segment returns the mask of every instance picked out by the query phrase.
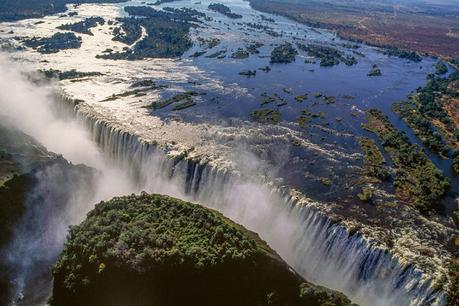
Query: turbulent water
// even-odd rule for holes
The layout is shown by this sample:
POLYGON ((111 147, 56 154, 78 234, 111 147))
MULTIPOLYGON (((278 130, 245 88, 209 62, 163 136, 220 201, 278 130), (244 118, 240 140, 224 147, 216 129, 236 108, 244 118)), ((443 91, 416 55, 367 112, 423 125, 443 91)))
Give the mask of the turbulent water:
POLYGON ((443 294, 434 291, 430 286, 430 281, 412 266, 400 263, 384 250, 374 247, 358 235, 351 235, 342 227, 335 224, 328 218, 305 203, 299 203, 291 196, 257 182, 202 164, 182 158, 171 159, 154 146, 143 143, 135 137, 97 121, 85 118, 85 125, 91 129, 93 137, 109 155, 114 160, 128 165, 128 169, 136 169, 135 175, 148 192, 167 192, 173 195, 187 200, 196 201, 220 211, 230 218, 259 233, 271 245, 299 272, 310 280, 344 292, 360 305, 440 305, 445 302, 443 294))
MULTIPOLYGON (((106 123, 90 117, 84 113, 76 111, 76 122, 66 120, 65 128, 53 129, 53 138, 48 137, 47 128, 59 126, 63 119, 53 111, 53 101, 47 89, 37 89, 12 68, 7 66, 2 57, 2 71, 8 71, 9 79, 16 77, 17 88, 24 92, 42 90, 47 94, 35 96, 34 109, 27 111, 24 107, 32 105, 28 97, 12 95, 4 86, 1 97, 2 113, 15 121, 14 114, 21 115, 23 119, 30 120, 27 115, 34 116, 34 123, 41 129, 30 129, 24 120, 17 127, 30 134, 49 147, 64 142, 73 134, 73 141, 67 141, 65 157, 76 162, 84 161, 100 170, 102 174, 96 184, 95 196, 87 197, 87 190, 75 189, 72 201, 64 210, 57 210, 57 214, 47 214, 52 207, 44 208, 38 220, 25 219, 38 227, 52 223, 39 237, 31 235, 31 231, 19 232, 16 241, 10 248, 12 262, 22 267, 18 271, 18 283, 36 268, 53 260, 62 246, 66 226, 79 222, 97 199, 107 199, 115 195, 142 191, 165 193, 187 200, 196 201, 217 209, 234 220, 261 234, 293 267, 310 280, 345 292, 356 302, 365 305, 431 305, 433 300, 441 304, 444 298, 442 294, 433 292, 428 281, 414 268, 400 263, 385 251, 372 246, 358 235, 350 236, 345 229, 332 223, 326 216, 309 207, 308 203, 297 203, 295 198, 256 181, 183 158, 169 158, 153 144, 144 143, 134 136, 111 127, 106 123), (78 156, 72 155, 77 148, 83 149, 78 156), (95 144, 100 147, 102 151, 93 151, 95 144), (36 106, 42 111, 41 115, 35 112, 36 106), (74 135, 83 135, 78 142, 79 137, 74 135)), ((56 188, 58 176, 51 174, 42 177, 42 184, 52 184, 56 188)), ((32 289, 19 287, 19 294, 29 294, 32 289)))
MULTIPOLYGON (((28 282, 54 262, 65 240, 67 226, 80 222, 96 202, 120 195, 144 191, 166 194, 217 209, 233 220, 260 234, 283 258, 308 280, 343 292, 359 305, 442 305, 446 303, 444 293, 433 290, 430 273, 424 273, 408 260, 392 255, 373 241, 351 233, 328 215, 325 205, 309 199, 319 192, 332 199, 348 187, 356 168, 356 135, 367 135, 360 128, 363 118, 361 109, 376 106, 388 112, 392 101, 400 99, 425 82, 425 76, 432 71, 433 59, 426 58, 419 64, 385 56, 376 49, 365 46, 358 48, 364 54, 355 67, 320 68, 318 64, 305 65, 305 53, 293 64, 277 66, 268 74, 248 80, 237 73, 243 69, 257 69, 267 64, 271 46, 300 37, 306 41, 326 43, 350 53, 332 33, 314 29, 274 16, 272 27, 283 35, 278 39, 249 29, 240 23, 206 10, 209 0, 194 4, 190 1, 180 1, 161 6, 199 8, 215 19, 193 33, 193 37, 218 37, 223 41, 214 51, 223 49, 234 50, 254 40, 265 42, 259 56, 240 61, 229 58, 219 61, 207 58, 190 59, 189 55, 199 50, 197 44, 179 60, 107 61, 94 58, 108 47, 121 49, 122 45, 112 41, 108 25, 98 27, 92 36, 84 36, 82 48, 46 56, 27 50, 0 56, 0 114, 7 118, 9 124, 34 137, 47 148, 74 163, 83 163, 98 170, 96 181, 90 186, 77 182, 64 182, 57 172, 40 173, 43 183, 31 195, 50 191, 48 204, 26 215, 18 227, 15 241, 6 250, 9 263, 15 267, 15 293, 11 304, 23 304, 34 299, 36 289, 28 282), (102 72, 103 76, 58 84, 66 96, 84 100, 75 106, 72 101, 56 98, 56 84, 38 86, 27 77, 37 68, 102 72), (284 110, 284 123, 274 127, 253 125, 247 122, 249 112, 259 106, 260 96, 264 91, 290 99, 284 110), (152 114, 142 107, 155 100, 189 88, 207 92, 197 106, 180 113, 164 110, 152 114), (171 86, 164 92, 154 92, 141 99, 128 97, 102 102, 107 97, 127 91, 133 81, 149 79, 171 86), (326 113, 327 118, 315 124, 309 132, 301 131, 294 123, 298 112, 305 107, 326 113), (307 106, 291 101, 294 95, 318 92, 338 97, 338 103, 309 102, 307 106), (52 190, 61 184, 73 188, 73 193, 62 208, 50 213, 55 201, 52 190), (320 177, 328 175, 344 182, 326 193, 320 177), (383 68, 383 77, 375 81, 365 75, 375 62, 383 68), (31 66, 27 69, 13 61, 26 62, 31 66), (291 141, 301 143, 292 149, 291 141), (346 95, 355 96, 353 100, 345 99, 346 95)), ((80 14, 76 17, 47 16, 41 24, 34 20, 0 25, 1 37, 11 40, 15 36, 51 35, 57 25, 94 15, 112 19, 124 14, 121 5, 84 5, 72 9, 80 14)), ((244 16, 243 22, 260 22, 260 14, 250 9, 245 1, 222 1, 244 16)), ((426 228, 435 232, 446 232, 442 226, 428 224, 426 228)), ((129 5, 142 3, 134 0, 129 5)))

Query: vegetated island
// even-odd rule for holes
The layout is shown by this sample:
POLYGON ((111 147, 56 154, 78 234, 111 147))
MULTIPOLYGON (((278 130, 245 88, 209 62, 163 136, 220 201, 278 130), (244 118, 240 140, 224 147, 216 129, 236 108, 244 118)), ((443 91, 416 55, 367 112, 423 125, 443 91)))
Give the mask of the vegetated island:
POLYGON ((297 45, 299 49, 307 52, 309 56, 321 59, 320 60, 320 66, 327 67, 337 65, 341 62, 345 63, 347 66, 351 66, 357 64, 357 60, 354 56, 350 55, 346 55, 342 52, 337 49, 330 46, 327 46, 315 44, 310 44, 306 45, 298 43, 297 45))
POLYGON ((447 191, 449 187, 449 183, 443 174, 417 145, 410 143, 406 135, 395 128, 381 111, 374 109, 367 110, 368 123, 364 125, 364 128, 374 133, 381 139, 383 148, 389 155, 392 160, 396 173, 394 184, 396 188, 398 196, 409 203, 413 203, 415 207, 422 212, 426 212, 438 209, 440 201, 447 191))
POLYGON ((452 166, 454 171, 459 175, 459 71, 454 71, 448 77, 443 76, 445 69, 444 65, 437 65, 437 73, 431 76, 426 86, 419 88, 415 94, 409 97, 409 100, 396 103, 393 106, 394 111, 405 120, 415 133, 421 140, 425 146, 437 153, 444 158, 452 158, 453 162, 452 166))
POLYGON ((271 57, 270 62, 273 63, 291 63, 295 61, 296 60, 296 56, 299 52, 288 42, 274 48, 271 53, 271 57))
POLYGON ((105 20, 101 17, 91 17, 82 21, 74 23, 65 24, 58 27, 56 28, 63 30, 71 31, 92 36, 93 36, 91 29, 99 25, 103 25, 105 24, 105 20))
POLYGON ((119 26, 113 29, 114 40, 121 42, 127 45, 122 52, 108 52, 97 56, 98 58, 120 60, 120 59, 137 60, 147 58, 173 58, 182 56, 193 44, 189 36, 189 30, 201 21, 198 19, 206 15, 192 9, 169 9, 161 11, 156 10, 150 7, 124 7, 125 11, 135 17, 118 18, 119 26), (146 31, 146 36, 142 38, 142 29, 146 31))
POLYGON ((323 305, 352 305, 344 295, 306 282, 295 272, 256 234, 231 221, 216 211, 166 196, 142 194, 115 198, 107 202, 99 203, 82 224, 72 227, 65 247, 54 269, 54 287, 50 304, 54 306, 101 305, 161 305, 168 306, 187 305, 206 306, 301 305, 316 306, 323 305))
POLYGON ((80 48, 82 44, 82 40, 73 33, 61 33, 59 32, 49 37, 41 38, 32 38, 23 40, 24 45, 30 48, 32 48, 38 52, 45 54, 57 53, 60 51, 70 49, 76 49, 80 48))
POLYGON ((221 13, 229 18, 234 19, 241 19, 243 16, 239 14, 233 13, 230 8, 222 4, 218 3, 211 3, 208 7, 210 10, 221 13))

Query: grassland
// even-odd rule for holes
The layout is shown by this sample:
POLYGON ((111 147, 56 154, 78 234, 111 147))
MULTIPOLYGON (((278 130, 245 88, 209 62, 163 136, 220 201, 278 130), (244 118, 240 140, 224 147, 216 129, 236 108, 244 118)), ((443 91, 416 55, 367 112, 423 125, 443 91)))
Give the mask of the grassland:
POLYGON ((426 4, 421 2, 405 4, 387 2, 378 0, 364 1, 310 0, 250 0, 252 7, 260 11, 282 15, 312 26, 335 30, 340 37, 356 41, 362 41, 368 44, 393 48, 393 53, 410 57, 408 53, 399 53, 396 49, 415 51, 422 53, 428 53, 448 58, 459 58, 459 22, 457 18, 459 8, 459 4, 443 5, 426 4))

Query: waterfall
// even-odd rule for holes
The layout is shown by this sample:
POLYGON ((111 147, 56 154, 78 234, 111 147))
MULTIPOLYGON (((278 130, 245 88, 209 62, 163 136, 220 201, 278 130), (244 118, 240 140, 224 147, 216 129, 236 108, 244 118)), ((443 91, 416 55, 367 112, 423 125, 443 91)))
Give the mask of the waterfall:
POLYGON ((276 188, 267 183, 190 159, 184 156, 172 157, 153 143, 145 142, 137 136, 124 131, 93 115, 76 105, 74 109, 78 119, 90 132, 93 139, 110 160, 122 167, 135 179, 140 189, 149 192, 166 194, 186 200, 196 202, 217 210, 233 220, 258 233, 295 269, 307 279, 315 283, 343 292, 355 302, 361 305, 384 306, 411 305, 415 306, 430 305, 446 305, 446 296, 444 292, 433 288, 432 281, 412 264, 405 264, 386 250, 379 247, 359 234, 350 234, 344 226, 334 222, 323 213, 303 200, 299 200, 287 191, 276 188))

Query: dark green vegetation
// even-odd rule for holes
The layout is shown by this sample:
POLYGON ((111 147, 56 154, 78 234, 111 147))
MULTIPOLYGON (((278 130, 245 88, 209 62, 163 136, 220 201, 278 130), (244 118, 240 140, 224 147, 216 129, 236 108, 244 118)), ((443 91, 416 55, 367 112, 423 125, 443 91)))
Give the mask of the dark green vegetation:
POLYGON ((216 58, 221 59, 226 57, 227 50, 221 50, 206 56, 206 58, 216 58))
POLYGON ((268 66, 263 67, 257 69, 266 73, 270 72, 271 70, 272 69, 268 66))
POLYGON ((195 106, 197 104, 196 102, 190 99, 186 99, 185 101, 177 104, 173 106, 172 110, 175 111, 186 109, 195 106))
POLYGON ((364 153, 364 174, 370 177, 373 177, 382 180, 386 180, 389 176, 389 171, 384 157, 376 145, 374 141, 368 138, 362 138, 359 143, 364 153))
POLYGON ((245 76, 249 77, 256 76, 257 72, 256 70, 246 70, 239 72, 239 75, 245 76))
POLYGON ((234 52, 231 56, 234 59, 245 59, 249 57, 250 53, 247 51, 243 49, 240 48, 234 52))
POLYGON ((371 188, 367 187, 363 187, 361 192, 358 194, 358 198, 363 202, 370 202, 373 196, 373 192, 371 188))
POLYGON ((447 73, 449 69, 445 63, 441 61, 439 61, 435 66, 436 70, 436 74, 439 75, 443 75, 447 73))
POLYGON ((299 49, 307 52, 309 56, 314 57, 320 59, 320 66, 324 67, 337 65, 341 62, 345 63, 346 65, 351 66, 357 64, 357 60, 354 56, 350 55, 346 55, 342 52, 330 46, 325 46, 313 44, 303 45, 305 44, 297 44, 299 49))
POLYGON ((102 25, 106 22, 103 18, 99 17, 91 17, 76 23, 66 24, 58 27, 58 29, 63 30, 71 31, 75 32, 89 35, 93 36, 93 34, 90 30, 98 25, 102 25))
POLYGON ((158 11, 150 7, 125 7, 125 11, 131 15, 138 17, 121 18, 117 20, 121 23, 121 27, 116 27, 113 32, 115 40, 129 45, 136 44, 131 47, 127 47, 123 52, 112 52, 98 55, 98 58, 111 59, 120 59, 135 60, 147 58, 172 58, 182 56, 193 44, 189 37, 189 31, 203 14, 191 9, 169 9, 165 11, 158 11), (146 30, 147 36, 142 39, 142 27, 146 30))
POLYGON ((305 109, 306 110, 302 110, 300 115, 297 120, 297 121, 300 127, 306 127, 308 123, 312 121, 312 114, 309 110, 305 109))
POLYGON ((63 71, 51 69, 47 70, 40 70, 40 74, 41 72, 46 78, 53 79, 53 78, 61 80, 69 80, 83 78, 90 77, 101 76, 104 74, 97 72, 80 72, 74 69, 72 70, 67 71, 63 71))
MULTIPOLYGON (((288 104, 288 101, 284 98, 279 95, 280 94, 274 93, 272 96, 265 92, 261 94, 262 99, 260 103, 261 105, 272 104, 270 103, 275 103, 278 107, 283 106, 288 104)), ((254 71, 251 73, 255 72, 257 71, 254 71)))
POLYGON ((455 151, 452 155, 453 161, 452 167, 456 174, 459 174, 459 151, 455 151))
POLYGON ((12 21, 31 18, 36 18, 67 11, 66 4, 75 3, 116 3, 125 2, 125 0, 0 0, 0 22, 5 21, 12 21))
POLYGON ((199 43, 199 46, 206 49, 211 49, 217 46, 221 43, 221 40, 218 38, 206 38, 198 37, 197 39, 199 43))
POLYGON ((272 50, 271 55, 271 63, 290 63, 294 62, 298 53, 298 52, 290 43, 286 43, 284 44, 276 47, 272 50))
POLYGON ((187 108, 196 105, 194 98, 200 95, 200 94, 194 91, 187 91, 182 93, 177 94, 172 97, 158 102, 154 102, 148 106, 147 107, 147 108, 155 110, 161 109, 166 107, 172 104, 179 103, 179 104, 174 105, 173 110, 179 110, 187 108))
POLYGON ((438 170, 421 149, 416 145, 411 144, 405 134, 396 129, 389 121, 387 117, 379 110, 372 109, 367 112, 368 123, 364 127, 364 128, 378 135, 382 142, 383 149, 390 155, 396 172, 394 184, 397 190, 397 195, 402 199, 414 204, 416 208, 424 212, 438 208, 442 199, 449 187, 449 183, 440 170, 438 170))
POLYGON ((351 305, 346 296, 308 283, 290 269, 274 251, 254 233, 250 232, 216 212, 202 207, 165 196, 145 195, 122 197, 98 204, 81 225, 72 227, 65 247, 54 269, 54 285, 51 305, 57 306, 96 305, 174 305, 204 306, 227 305, 249 306, 258 305, 309 305, 351 305))
POLYGON ((367 75, 371 77, 383 76, 382 75, 382 73, 380 69, 375 63, 372 67, 372 68, 367 75))
POLYGON ((261 52, 258 49, 264 46, 264 44, 259 42, 253 42, 247 46, 247 51, 251 54, 258 54, 261 52))
POLYGON ((295 97, 295 101, 299 102, 300 103, 308 99, 309 94, 307 93, 303 94, 305 95, 299 95, 295 97))
POLYGON ((393 104, 393 108, 394 112, 395 112, 407 122, 414 132, 420 139, 425 146, 434 151, 438 153, 442 156, 447 156, 449 151, 448 147, 443 141, 441 134, 436 131, 436 129, 430 120, 429 120, 418 111, 416 104, 411 101, 404 101, 393 104))
POLYGON ((422 57, 418 53, 414 51, 410 51, 402 50, 398 48, 390 47, 392 48, 387 48, 382 52, 388 56, 392 56, 401 58, 409 60, 415 62, 420 62, 422 61, 422 57))
POLYGON ((242 18, 242 16, 238 14, 232 12, 230 8, 222 4, 218 3, 211 3, 208 7, 210 10, 221 13, 229 18, 234 19, 238 19, 242 18))
POLYGON ((251 115, 252 120, 256 121, 260 123, 276 124, 280 122, 281 116, 280 112, 277 110, 270 109, 266 108, 261 108, 263 109, 259 109, 252 112, 251 115))
POLYGON ((148 91, 153 91, 163 89, 169 87, 166 85, 160 85, 151 80, 144 80, 136 82, 130 86, 132 89, 119 94, 113 94, 100 102, 104 102, 113 101, 123 97, 141 97, 146 95, 148 91))
POLYGON ((418 89, 416 94, 410 97, 409 101, 404 101, 394 104, 394 110, 408 123, 415 133, 422 141, 425 145, 446 159, 450 151, 453 151, 452 158, 454 162, 453 167, 458 174, 459 172, 459 158, 456 152, 459 151, 459 72, 455 71, 446 77, 432 75, 425 87, 418 89))
POLYGON ((190 57, 195 58, 201 57, 203 55, 207 53, 207 51, 197 51, 191 55, 190 56, 190 57))
POLYGON ((47 54, 52 53, 56 53, 62 50, 71 49, 76 49, 80 48, 82 43, 80 37, 78 37, 73 33, 56 33, 50 37, 44 38, 37 38, 25 39, 23 42, 27 47, 32 48, 41 53, 47 54))
POLYGON ((157 0, 154 4, 154 5, 158 5, 166 3, 172 3, 170 2, 180 1, 178 0, 157 0))

